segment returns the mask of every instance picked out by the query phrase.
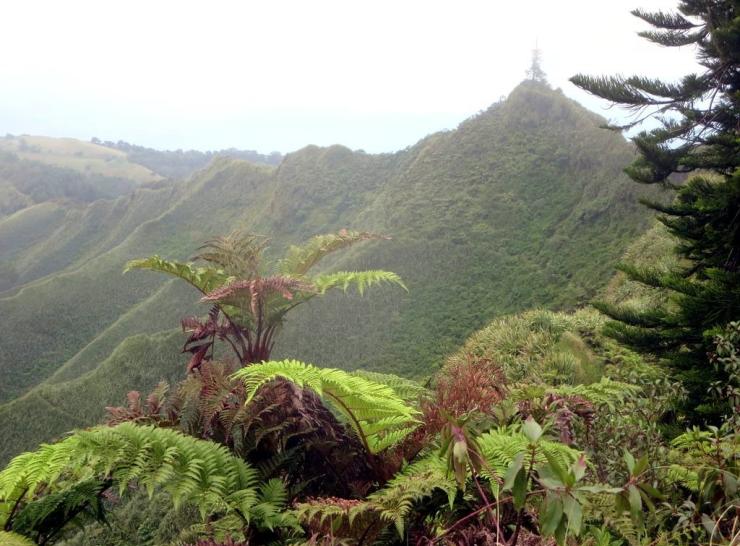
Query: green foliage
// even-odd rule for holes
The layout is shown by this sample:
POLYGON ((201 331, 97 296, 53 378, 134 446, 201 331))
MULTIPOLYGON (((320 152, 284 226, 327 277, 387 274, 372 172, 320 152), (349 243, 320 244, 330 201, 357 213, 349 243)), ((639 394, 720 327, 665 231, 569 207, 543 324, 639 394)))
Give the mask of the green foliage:
POLYGON ((416 428, 419 412, 407 404, 403 398, 391 387, 338 369, 320 368, 294 360, 264 362, 243 368, 234 374, 235 378, 244 382, 246 388, 247 404, 253 398, 261 387, 279 377, 292 382, 303 388, 311 389, 324 398, 347 422, 359 437, 368 452, 378 453, 400 442, 416 428))
POLYGON ((666 518, 674 525, 674 531, 697 541, 707 536, 715 543, 731 543, 738 538, 736 507, 740 504, 740 492, 737 487, 740 476, 740 442, 735 428, 728 422, 722 428, 712 427, 705 429, 694 428, 673 439, 668 457, 670 464, 663 473, 665 481, 685 492, 683 500, 666 518))
POLYGON ((469 354, 490 360, 500 365, 510 381, 523 383, 528 381, 569 384, 599 380, 605 362, 604 355, 597 354, 591 340, 604 321, 597 313, 584 309, 573 313, 555 313, 543 310, 531 311, 499 318, 471 336, 459 352, 451 357, 450 362, 454 363, 469 354))

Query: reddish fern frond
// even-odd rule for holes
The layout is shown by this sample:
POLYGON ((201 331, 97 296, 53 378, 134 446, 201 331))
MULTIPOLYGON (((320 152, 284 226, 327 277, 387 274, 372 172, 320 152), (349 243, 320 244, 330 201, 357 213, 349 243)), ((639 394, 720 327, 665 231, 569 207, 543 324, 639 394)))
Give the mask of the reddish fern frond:
POLYGON ((161 381, 147 397, 146 402, 147 411, 152 415, 160 413, 164 407, 166 403, 169 390, 169 384, 165 381, 161 381))
POLYGON ((230 537, 223 540, 218 541, 215 539, 205 539, 199 540, 195 543, 189 546, 249 546, 249 542, 239 541, 235 541, 230 537))
POLYGON ((270 295, 278 295, 287 300, 292 300, 296 292, 307 292, 312 290, 312 286, 304 281, 289 276, 278 275, 267 277, 235 281, 213 291, 201 298, 201 302, 217 302, 230 305, 238 306, 239 301, 249 300, 252 315, 257 316, 260 312, 260 304, 270 295))
POLYGON ((506 380, 502 369, 491 360, 467 354, 463 362, 449 363, 440 373, 436 382, 433 399, 422 402, 422 410, 424 414, 424 421, 428 430, 433 433, 440 431, 451 418, 459 418, 474 411, 491 416, 496 405, 506 396, 506 380))
POLYGON ((145 404, 142 404, 141 395, 139 391, 130 391, 127 395, 127 402, 126 406, 113 407, 106 407, 107 416, 105 420, 106 424, 113 425, 128 421, 140 423, 163 423, 171 419, 172 415, 167 406, 167 393, 169 389, 169 383, 162 381, 155 388, 147 397, 145 404))
POLYGON ((205 359, 208 351, 212 346, 212 343, 206 343, 195 348, 191 349, 192 354, 191 358, 188 363, 186 369, 187 373, 191 373, 195 370, 199 368, 205 359))
POLYGON ((381 519, 380 512, 366 501, 334 497, 322 497, 318 498, 309 498, 295 506, 300 521, 307 529, 313 544, 350 544, 363 543, 372 544, 386 525, 381 519))
POLYGON ((196 260, 203 260, 215 265, 230 275, 239 278, 251 278, 258 275, 264 249, 269 245, 269 240, 262 236, 235 231, 225 236, 216 237, 206 242, 198 249, 199 253, 192 258, 196 260))

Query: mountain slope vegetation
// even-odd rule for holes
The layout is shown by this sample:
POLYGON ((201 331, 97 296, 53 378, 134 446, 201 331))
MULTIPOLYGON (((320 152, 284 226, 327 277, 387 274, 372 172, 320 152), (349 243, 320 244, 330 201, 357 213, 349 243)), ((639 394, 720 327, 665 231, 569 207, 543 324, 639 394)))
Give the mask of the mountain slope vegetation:
MULTIPOLYGON (((563 310, 588 301, 610 277, 613 266, 629 242, 649 226, 649 216, 637 203, 637 189, 620 172, 634 153, 621 136, 598 129, 603 120, 542 82, 526 81, 505 100, 462 123, 456 130, 431 135, 412 147, 393 154, 371 155, 341 147, 308 147, 289 155, 275 168, 221 157, 182 184, 158 183, 116 203, 133 222, 123 231, 114 217, 93 229, 100 242, 61 264, 58 272, 36 265, 46 273, 0 300, 0 312, 10 320, 0 356, 0 369, 7 379, 0 389, 0 400, 14 405, 1 407, 0 430, 18 439, 23 421, 42 407, 41 399, 64 405, 74 400, 81 376, 88 378, 84 388, 112 405, 137 382, 107 385, 103 367, 110 353, 121 355, 130 336, 171 330, 199 298, 195 292, 164 285, 166 279, 139 271, 120 275, 126 261, 155 254, 183 261, 202 241, 238 228, 270 236, 276 252, 311 236, 345 228, 383 233, 393 240, 356 247, 326 265, 335 270, 378 268, 397 272, 410 289, 408 295, 387 292, 372 298, 332 297, 309 303, 289 318, 274 355, 347 368, 362 368, 416 377, 426 376, 473 332, 495 317, 537 306, 563 310)), ((3 457, 79 424, 61 419, 40 435, 29 433, 22 444, 4 447, 3 457)), ((155 381, 148 358, 141 358, 142 376, 155 381)), ((186 358, 173 353, 166 357, 168 362, 186 358)), ((160 377, 168 377, 169 363, 162 367, 160 377)), ((58 229, 56 237, 67 237, 68 229, 58 229)), ((23 250, 24 257, 33 253, 33 245, 23 250)))

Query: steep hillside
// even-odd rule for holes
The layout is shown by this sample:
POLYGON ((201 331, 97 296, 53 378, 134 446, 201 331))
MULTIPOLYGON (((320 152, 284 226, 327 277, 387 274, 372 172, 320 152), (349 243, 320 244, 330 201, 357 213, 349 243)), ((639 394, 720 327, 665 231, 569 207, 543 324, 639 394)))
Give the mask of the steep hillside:
MULTIPOLYGON (((391 369, 412 375, 423 373, 429 365, 455 349, 470 333, 494 316, 540 306, 563 309, 589 300, 611 275, 614 263, 628 242, 647 226, 648 216, 636 200, 637 187, 621 175, 621 168, 631 160, 631 150, 621 137, 597 127, 602 121, 562 95, 539 84, 526 82, 513 91, 508 99, 460 125, 457 130, 433 135, 397 156, 373 158, 380 174, 371 183, 362 179, 362 170, 355 167, 346 178, 333 184, 349 193, 359 187, 364 202, 352 225, 392 234, 393 243, 356 250, 342 267, 373 264, 401 273, 411 290, 408 297, 400 301, 394 293, 347 306, 344 300, 317 310, 308 320, 291 322, 286 333, 290 341, 282 347, 299 347, 304 358, 340 365, 391 369), (310 320, 312 336, 300 336, 310 320), (333 346, 352 347, 337 353, 333 346)), ((308 217, 308 208, 299 192, 291 209, 276 212, 264 231, 274 233, 308 217)), ((336 160, 337 151, 323 161, 324 166, 336 160)), ((363 158, 354 159, 361 167, 363 158)))
POLYGON ((157 217, 173 203, 182 189, 172 184, 161 184, 158 188, 145 187, 134 193, 114 199, 101 199, 88 203, 71 200, 58 200, 46 201, 26 207, 5 218, 0 219, 0 263, 8 264, 13 269, 5 278, 0 272, 0 292, 6 291, 6 297, 11 294, 10 290, 50 274, 55 274, 82 264, 111 249, 128 237, 136 227, 150 219, 157 217))
MULTIPOLYGON (((0 387, 0 401, 26 395, 0 410, 0 432, 19 441, 2 452, 2 457, 77 425, 80 384, 91 400, 116 404, 128 389, 170 374, 179 356, 175 352, 141 357, 139 380, 109 382, 110 353, 124 359, 130 336, 170 330, 197 298, 195 294, 152 273, 119 274, 126 260, 155 253, 183 259, 205 238, 240 227, 271 235, 276 250, 315 234, 344 228, 376 230, 392 236, 393 241, 360 244, 328 266, 340 268, 385 268, 401 273, 411 292, 376 291, 369 297, 335 297, 310 305, 289 320, 275 356, 299 356, 304 360, 347 368, 363 367, 415 376, 428 375, 443 359, 492 318, 537 306, 561 310, 587 301, 610 277, 614 264, 629 242, 648 226, 649 217, 636 201, 636 187, 620 173, 633 154, 621 136, 599 129, 602 120, 545 85, 525 81, 507 99, 461 124, 457 130, 431 135, 414 146, 394 154, 370 155, 335 146, 328 148, 308 147, 287 156, 276 169, 222 158, 184 184, 137 191, 128 203, 127 217, 140 219, 128 236, 119 238, 115 220, 100 222, 97 230, 108 235, 97 254, 81 243, 65 272, 35 281, 0 302, 0 313, 11 320, 0 351, 0 370, 7 380, 0 387), (64 416, 35 432, 23 432, 21 421, 44 420, 41 399, 52 403, 64 416), (140 212, 161 196, 162 204, 140 212), (169 363, 152 371, 153 361, 169 363)), ((127 361, 134 370, 137 359, 127 361)))

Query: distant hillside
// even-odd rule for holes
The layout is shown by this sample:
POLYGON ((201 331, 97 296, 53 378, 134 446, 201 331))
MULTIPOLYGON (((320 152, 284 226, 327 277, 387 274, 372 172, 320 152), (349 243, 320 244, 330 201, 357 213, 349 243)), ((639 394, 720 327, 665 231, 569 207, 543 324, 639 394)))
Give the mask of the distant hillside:
POLYGON ((142 182, 136 178, 130 178, 123 175, 126 167, 133 167, 131 174, 136 177, 148 172, 155 181, 158 177, 138 165, 123 163, 119 160, 111 161, 110 171, 105 171, 101 165, 88 169, 83 166, 99 163, 104 160, 96 159, 87 160, 83 157, 71 157, 69 162, 63 161, 63 156, 40 153, 21 153, 4 150, 2 145, 9 140, 0 138, 0 219, 22 209, 41 203, 62 199, 71 201, 89 203, 98 199, 113 198, 129 193, 142 182), (39 161, 38 157, 43 157, 46 161, 39 161))
MULTIPOLYGON (((155 253, 185 259, 202 240, 239 227, 270 235, 276 249, 318 233, 347 228, 381 231, 394 240, 359 245, 330 265, 339 268, 385 268, 401 273, 411 292, 375 291, 368 297, 335 297, 307 306, 288 322, 275 356, 298 356, 307 361, 347 368, 362 367, 416 376, 426 376, 473 333, 495 317, 535 307, 566 309, 588 301, 611 277, 614 264, 630 242, 647 228, 651 219, 637 200, 637 186, 620 173, 634 153, 621 136, 598 128, 603 120, 546 85, 525 81, 508 98, 450 131, 432 135, 396 154, 369 155, 339 146, 321 148, 310 146, 287 156, 277 168, 221 158, 183 184, 163 184, 136 191, 131 198, 115 200, 116 214, 130 222, 123 231, 115 214, 96 216, 84 211, 63 218, 53 235, 63 241, 71 229, 85 235, 100 234, 95 244, 79 244, 64 269, 31 282, 17 293, 0 300, 0 313, 9 320, 0 350, 0 402, 20 398, 0 408, 0 433, 12 440, 0 454, 0 459, 98 417, 83 398, 100 405, 118 403, 129 388, 149 388, 158 378, 182 373, 175 332, 179 317, 193 307, 197 294, 151 272, 120 273, 126 260, 155 253)), ((36 269, 52 271, 50 246, 46 239, 21 250, 25 257, 38 246, 36 269)))
POLYGON ((179 150, 171 150, 163 151, 132 144, 122 141, 102 141, 94 138, 91 142, 124 152, 130 161, 146 167, 159 174, 166 177, 180 179, 188 177, 198 170, 202 169, 216 157, 226 157, 246 160, 256 164, 277 165, 282 161, 283 156, 278 152, 263 154, 250 150, 240 150, 233 148, 215 151, 179 150))
POLYGON ((22 159, 36 161, 45 164, 89 174, 128 179, 141 183, 157 180, 161 177, 143 166, 128 159, 124 152, 95 144, 85 142, 70 138, 56 138, 24 135, 20 136, 10 135, 0 139, 0 150, 13 153, 22 159))
POLYGON ((166 210, 168 204, 162 201, 162 196, 171 196, 171 184, 162 178, 187 178, 217 157, 243 158, 254 163, 277 165, 283 157, 276 152, 266 156, 256 152, 232 149, 213 152, 187 151, 159 151, 122 142, 84 142, 75 139, 9 135, 0 139, 0 294, 71 266, 76 262, 87 260, 127 236, 138 223, 166 210), (149 189, 133 196, 133 191, 138 187, 149 189), (167 188, 153 198, 156 189, 167 188))

